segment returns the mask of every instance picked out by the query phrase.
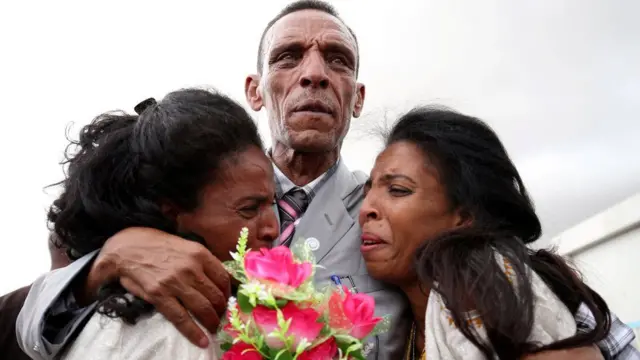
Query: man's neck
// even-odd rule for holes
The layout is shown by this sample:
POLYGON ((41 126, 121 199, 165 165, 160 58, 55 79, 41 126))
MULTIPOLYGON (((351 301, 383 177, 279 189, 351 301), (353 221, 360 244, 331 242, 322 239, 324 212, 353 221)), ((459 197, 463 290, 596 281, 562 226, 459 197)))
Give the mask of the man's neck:
POLYGON ((328 170, 338 161, 339 155, 339 148, 328 152, 298 152, 283 145, 276 142, 273 147, 271 155, 273 163, 297 186, 303 186, 313 181, 328 170))
POLYGON ((425 337, 424 333, 425 329, 425 318, 430 288, 425 286, 417 281, 416 282, 405 286, 401 286, 402 290, 408 298, 411 308, 416 327, 415 340, 416 347, 419 353, 423 352, 425 341, 425 337))

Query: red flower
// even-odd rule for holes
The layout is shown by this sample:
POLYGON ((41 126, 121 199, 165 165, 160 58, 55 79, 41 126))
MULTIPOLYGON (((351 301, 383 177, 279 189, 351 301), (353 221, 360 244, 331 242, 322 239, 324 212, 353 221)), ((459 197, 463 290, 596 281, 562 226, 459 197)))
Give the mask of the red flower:
POLYGON ((262 356, 254 346, 242 342, 238 342, 231 347, 228 351, 224 353, 221 360, 263 360, 262 356))
POLYGON ((344 286, 344 299, 338 291, 333 293, 329 301, 329 326, 339 331, 341 330, 358 339, 363 339, 370 334, 375 327, 382 318, 374 316, 375 302, 373 298, 366 294, 353 294, 344 286))
POLYGON ((336 356, 338 351, 337 346, 335 339, 332 337, 320 344, 312 348, 307 350, 298 356, 297 360, 333 360, 336 356))

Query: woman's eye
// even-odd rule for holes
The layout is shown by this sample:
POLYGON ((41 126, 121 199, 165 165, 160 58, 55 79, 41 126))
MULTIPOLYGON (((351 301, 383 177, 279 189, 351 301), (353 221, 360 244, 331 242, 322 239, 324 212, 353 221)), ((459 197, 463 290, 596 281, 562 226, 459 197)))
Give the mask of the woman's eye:
POLYGON ((412 191, 406 188, 399 186, 397 186, 393 185, 389 187, 389 193, 393 196, 404 196, 408 195, 412 193, 412 191))
POLYGON ((241 215, 242 216, 246 218, 251 218, 256 216, 259 210, 259 206, 257 205, 253 205, 251 206, 247 206, 240 209, 239 211, 241 215))

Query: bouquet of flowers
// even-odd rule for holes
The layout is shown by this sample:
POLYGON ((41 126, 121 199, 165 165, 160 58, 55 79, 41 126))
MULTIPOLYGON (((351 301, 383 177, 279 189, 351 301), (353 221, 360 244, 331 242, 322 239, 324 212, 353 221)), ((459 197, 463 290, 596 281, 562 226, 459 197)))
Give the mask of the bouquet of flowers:
POLYGON ((362 339, 386 331, 388 320, 374 316, 374 299, 368 295, 350 293, 346 287, 330 286, 321 290, 315 290, 313 277, 316 266, 311 250, 304 245, 290 248, 282 246, 254 251, 246 249, 248 232, 245 227, 241 232, 236 252, 232 254, 233 260, 224 264, 232 276, 240 282, 236 297, 229 299, 227 315, 219 336, 223 360, 241 359, 298 360, 329 360, 364 359, 362 339))

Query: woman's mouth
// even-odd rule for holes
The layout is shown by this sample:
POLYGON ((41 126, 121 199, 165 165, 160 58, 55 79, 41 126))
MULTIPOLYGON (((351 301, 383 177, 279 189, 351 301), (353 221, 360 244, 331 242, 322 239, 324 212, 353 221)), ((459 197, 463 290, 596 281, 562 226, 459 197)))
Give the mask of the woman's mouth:
POLYGON ((365 252, 372 251, 388 244, 380 238, 372 234, 364 233, 361 238, 362 242, 361 249, 362 252, 365 252))

